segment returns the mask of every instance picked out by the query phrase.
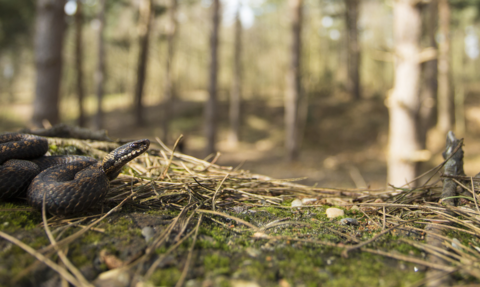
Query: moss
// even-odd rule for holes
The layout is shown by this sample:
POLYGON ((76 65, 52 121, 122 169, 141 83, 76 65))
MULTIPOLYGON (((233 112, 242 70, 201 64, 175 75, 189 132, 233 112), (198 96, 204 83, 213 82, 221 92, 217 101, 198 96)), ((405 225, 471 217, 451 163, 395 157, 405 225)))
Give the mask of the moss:
POLYGON ((478 245, 478 238, 470 234, 463 232, 462 232, 455 230, 454 230, 449 229, 445 231, 445 236, 446 236, 452 239, 454 238, 458 239, 461 243, 467 246, 472 242, 477 242, 478 245))
MULTIPOLYGON (((0 211, 0 230, 8 233, 21 229, 26 230, 30 230, 42 222, 41 216, 39 212, 25 211, 0 211)), ((28 208, 27 204, 21 203, 10 203, 0 202, 0 209, 17 209, 28 208)))
POLYGON ((74 250, 70 250, 68 256, 71 261, 74 265, 74 266, 81 267, 93 261, 94 256, 96 255, 94 251, 88 252, 90 254, 86 254, 85 251, 81 250, 81 248, 71 248, 74 250))
POLYGON ((199 233, 205 235, 210 236, 214 241, 202 240, 203 239, 198 240, 196 246, 203 246, 206 248, 210 248, 222 250, 226 251, 230 249, 227 243, 227 239, 231 236, 231 232, 223 227, 217 226, 211 226, 208 228, 204 227, 200 227, 199 233))
POLYGON ((418 255, 421 253, 419 249, 414 247, 411 245, 405 243, 399 242, 395 244, 395 250, 399 251, 400 253, 407 254, 413 254, 418 255))
POLYGON ((230 273, 230 258, 226 256, 221 255, 217 253, 213 253, 213 254, 205 256, 203 260, 203 265, 205 269, 205 271, 209 272, 213 272, 216 275, 222 274, 226 274, 230 273))
POLYGON ((175 286, 176 283, 179 279, 181 275, 181 271, 180 271, 176 268, 167 268, 165 269, 157 269, 152 275, 150 279, 151 282, 156 286, 175 286))
POLYGON ((281 217, 279 218, 291 216, 291 209, 280 208, 272 207, 264 207, 266 208, 262 208, 259 210, 263 210, 277 217, 281 217))
POLYGON ((403 270, 391 262, 387 263, 385 258, 378 256, 370 255, 366 256, 366 253, 357 253, 355 257, 346 259, 339 257, 336 263, 326 268, 327 271, 331 273, 332 277, 326 286, 408 286, 417 281, 423 279, 424 275, 420 272, 417 273, 413 271, 413 266, 403 268, 403 270))
MULTIPOLYGON (((319 282, 325 286, 405 286, 423 278, 423 273, 413 271, 413 265, 372 254, 358 251, 349 253, 349 258, 342 258, 340 254, 342 249, 292 241, 277 240, 253 239, 249 230, 233 221, 218 217, 217 219, 229 225, 233 225, 246 232, 237 233, 207 219, 202 222, 197 240, 189 278, 212 280, 223 278, 226 285, 231 278, 256 281, 262 286, 277 286, 279 279, 284 279, 294 286, 318 286, 319 282)), ((325 207, 302 210, 267 207, 250 209, 257 212, 231 213, 260 227, 275 220, 288 217, 308 224, 308 226, 294 225, 279 226, 267 230, 269 234, 313 239, 334 242, 346 242, 345 238, 330 231, 326 226, 364 240, 371 238, 381 230, 368 230, 364 219, 359 218, 360 226, 343 226, 338 224, 338 220, 331 221, 324 215, 325 207)), ((128 213, 136 208, 131 206, 119 213, 106 219, 98 228, 103 228, 106 232, 89 231, 78 240, 69 245, 69 257, 78 268, 92 262, 103 248, 120 257, 124 250, 135 246, 141 249, 144 242, 140 229, 128 213)), ((0 229, 12 234, 34 248, 39 249, 49 244, 42 228, 37 226, 41 221, 40 213, 28 211, 15 211, 13 212, 0 212, 0 229), (6 226, 2 226, 2 222, 9 222, 6 226)), ((0 286, 3 282, 2 277, 11 278, 35 261, 33 257, 14 245, 0 245, 0 257, 4 263, 0 263, 0 286)), ((171 256, 175 259, 164 269, 157 269, 151 278, 151 282, 156 286, 173 286, 179 278, 192 239, 187 239, 171 256)), ((420 255, 420 250, 398 240, 406 235, 401 232, 395 232, 391 234, 386 234, 367 246, 371 248, 411 255, 420 255)), ((480 241, 474 237, 458 231, 448 231, 447 236, 458 239, 464 244, 474 244, 478 246, 480 241)), ((166 218, 178 216, 178 210, 162 210, 151 210, 144 213, 166 218)), ((25 208, 24 203, 0 203, 0 208, 25 208)), ((457 282, 472 283, 473 279, 465 275, 458 273, 456 277, 457 282)), ((162 254, 170 247, 169 243, 156 249, 156 254, 162 254)), ((70 228, 63 234, 63 238, 79 230, 76 228, 70 228)), ((420 234, 409 234, 409 239, 421 240, 420 234)), ((346 216, 355 217, 348 210, 346 216)))
MULTIPOLYGON (((3 281, 8 282, 8 278, 12 278, 24 270, 28 266, 34 263, 36 260, 34 257, 26 252, 21 248, 13 244, 8 243, 5 248, 0 248, 0 255, 1 261, 5 264, 0 264, 0 286, 3 281), (1 269, 6 268, 3 270, 1 269), (2 272, 7 271, 9 272, 2 272)), ((38 249, 49 244, 48 240, 44 234, 40 235, 36 232, 32 232, 28 231, 21 236, 21 241, 28 245, 34 249, 38 249)))
POLYGON ((49 151, 51 155, 85 155, 84 153, 75 146, 68 145, 66 146, 62 146, 50 145, 49 147, 49 151))
POLYGON ((165 254, 163 253, 167 252, 168 248, 165 246, 163 245, 159 247, 160 248, 155 249, 156 254, 165 254))
POLYGON ((150 215, 163 216, 168 215, 172 217, 172 218, 177 216, 179 213, 179 211, 178 210, 162 209, 152 209, 145 212, 145 213, 150 215))

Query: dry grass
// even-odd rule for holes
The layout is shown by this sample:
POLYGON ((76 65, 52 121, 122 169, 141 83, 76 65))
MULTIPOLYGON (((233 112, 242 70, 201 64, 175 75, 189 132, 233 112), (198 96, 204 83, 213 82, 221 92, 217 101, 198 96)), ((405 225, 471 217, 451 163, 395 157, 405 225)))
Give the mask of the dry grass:
MULTIPOLYGON (((437 224, 446 229, 453 230, 476 236, 480 236, 480 216, 473 182, 479 179, 459 177, 454 179, 469 191, 470 200, 460 207, 449 207, 438 204, 442 187, 439 174, 442 164, 423 176, 429 179, 417 189, 403 188, 393 188, 386 190, 318 188, 297 184, 292 181, 275 179, 215 164, 218 156, 209 161, 174 152, 157 139, 158 145, 152 147, 148 153, 128 164, 129 168, 114 181, 104 204, 107 213, 87 217, 69 218, 51 218, 48 223, 44 215, 44 227, 52 244, 39 250, 34 250, 7 234, 0 232, 0 236, 19 246, 56 271, 74 286, 90 286, 88 282, 68 260, 64 251, 73 242, 123 206, 142 211, 161 209, 179 210, 178 214, 162 232, 152 240, 144 254, 120 267, 122 271, 134 273, 136 280, 147 281, 161 262, 187 239, 193 238, 178 286, 184 283, 192 261, 192 254, 202 219, 208 218, 222 226, 239 233, 248 233, 253 239, 267 239, 273 242, 288 241, 322 245, 343 249, 343 256, 348 257, 348 252, 359 250, 410 262, 449 273, 461 270, 480 280, 480 248, 476 246, 452 246, 453 240, 440 234, 431 234, 441 238, 444 248, 412 240, 401 239, 405 242, 427 253, 444 259, 444 264, 433 263, 416 257, 366 247, 388 233, 400 230, 430 234, 425 229, 417 228, 419 224, 437 224), (256 226, 252 223, 223 212, 230 208, 268 206, 276 208, 293 208, 282 203, 295 198, 316 198, 313 204, 299 206, 294 209, 307 209, 327 205, 343 206, 348 209, 355 205, 380 231, 369 240, 361 241, 346 234, 340 234, 346 241, 356 244, 337 243, 291 236, 281 236, 270 233, 269 229, 275 226, 305 224, 288 218, 277 220, 263 227, 256 226), (57 233, 92 218, 97 218, 94 222, 62 240, 56 240, 48 227, 55 227, 57 233), (136 266, 156 258, 143 275, 136 266), (62 267, 48 258, 54 253, 58 254, 67 268, 62 267), (227 226, 217 218, 229 218, 237 223, 236 227, 227 226), (163 246, 168 247, 166 252, 157 257, 155 250, 163 246), (195 228, 190 230, 186 226, 196 221, 195 228)), ((89 154, 101 157, 106 153, 105 148, 112 149, 115 145, 111 143, 92 142, 51 138, 49 143, 74 145, 89 154)), ((18 276, 25 276, 32 268, 28 268, 18 276)))

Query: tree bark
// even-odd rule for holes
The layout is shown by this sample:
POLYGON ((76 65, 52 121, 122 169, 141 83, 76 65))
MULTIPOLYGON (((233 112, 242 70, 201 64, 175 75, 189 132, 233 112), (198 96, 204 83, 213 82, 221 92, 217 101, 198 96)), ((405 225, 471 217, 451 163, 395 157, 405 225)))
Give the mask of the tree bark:
POLYGON ((420 52, 421 20, 420 9, 416 0, 398 0, 394 2, 394 36, 396 48, 396 56, 394 86, 393 90, 388 100, 389 114, 389 144, 388 167, 388 182, 395 186, 401 186, 416 177, 416 160, 415 155, 420 149, 420 143, 418 139, 419 115, 419 108, 420 104, 419 97, 421 69, 420 58, 420 52))
POLYGON ((216 135, 217 101, 217 85, 218 63, 218 50, 219 34, 220 12, 220 0, 214 0, 212 7, 212 28, 210 40, 210 49, 211 57, 210 68, 209 91, 209 97, 205 107, 205 133, 207 142, 206 149, 206 154, 208 155, 215 152, 216 135))
MULTIPOLYGON (((457 135, 461 138, 465 137, 466 129, 465 106, 465 84, 463 84, 467 82, 467 74, 464 68, 462 70, 455 73, 454 84, 454 99, 455 121, 455 131, 457 135)), ((467 67, 469 60, 468 56, 463 52, 460 58, 463 67, 467 67)), ((465 34, 464 30, 460 28, 455 31, 456 36, 460 39, 465 39, 465 34)), ((463 51, 465 51, 465 42, 464 40, 461 46, 463 51)))
MULTIPOLYGON (((423 78, 420 97, 420 120, 419 139, 422 149, 426 149, 426 137, 428 130, 432 128, 435 124, 434 119, 434 113, 436 106, 436 102, 438 87, 438 83, 437 79, 438 75, 438 62, 436 58, 422 64, 423 68, 423 78)), ((438 13, 438 4, 436 1, 432 1, 426 5, 425 10, 425 26, 424 24, 425 37, 430 48, 437 49, 437 43, 435 37, 437 31, 438 13)))
POLYGON ((64 32, 66 24, 64 10, 65 1, 53 0, 37 0, 37 12, 35 40, 36 85, 35 92, 35 97, 33 109, 32 124, 37 127, 42 127, 43 120, 53 124, 59 123, 59 97, 62 67, 62 56, 64 32))
POLYGON ((347 44, 348 54, 347 53, 348 70, 347 91, 357 100, 361 98, 361 94, 360 73, 359 71, 360 67, 360 44, 358 38, 358 29, 357 25, 359 13, 360 0, 345 0, 346 6, 346 15, 347 37, 347 44))
POLYGON ((77 8, 75 16, 75 50, 76 72, 76 77, 78 105, 78 110, 79 114, 77 124, 78 122, 78 126, 83 127, 85 126, 85 115, 83 103, 84 96, 83 75, 83 66, 82 68, 83 60, 83 39, 82 35, 83 29, 83 20, 82 1, 77 1, 77 8))
POLYGON ((441 42, 439 43, 438 64, 438 81, 439 85, 438 90, 438 119, 437 126, 439 131, 445 134, 453 128, 454 117, 453 96, 451 85, 450 64, 450 26, 451 12, 448 0, 438 0, 439 29, 441 42))
POLYGON ((286 143, 287 159, 291 161, 298 159, 299 149, 298 121, 299 117, 298 115, 300 96, 301 98, 301 75, 300 71, 301 57, 301 42, 302 16, 303 0, 290 0, 291 22, 291 28, 292 38, 290 54, 290 65, 287 77, 287 89, 285 99, 285 114, 286 136, 286 143))
POLYGON ((238 144, 240 131, 240 124, 241 102, 241 75, 242 69, 241 64, 242 42, 242 24, 240 20, 240 15, 241 3, 239 2, 236 13, 235 20, 235 27, 234 52, 233 75, 233 79, 230 102, 230 108, 229 113, 230 119, 230 123, 229 142, 234 146, 238 144))
POLYGON ((98 24, 97 39, 97 64, 95 74, 96 97, 97 99, 97 112, 95 118, 95 124, 94 122, 95 129, 99 130, 103 128, 103 111, 102 107, 104 90, 105 74, 105 62, 104 39, 105 16, 106 4, 106 0, 100 0, 100 9, 97 17, 99 25, 98 24))
POLYGON ((172 64, 174 59, 175 43, 175 36, 177 32, 178 21, 177 18, 177 12, 178 0, 170 0, 169 17, 169 24, 167 38, 167 57, 166 61, 165 82, 164 100, 163 107, 163 118, 162 122, 163 128, 163 141, 168 144, 169 128, 170 120, 172 113, 174 102, 174 95, 172 69, 172 64))
POLYGON ((152 8, 153 2, 152 0, 143 0, 140 5, 139 26, 139 44, 140 48, 137 69, 137 78, 135 92, 135 111, 136 125, 139 126, 143 125, 145 121, 144 114, 144 108, 142 102, 145 81, 146 77, 147 69, 147 60, 149 45, 149 40, 152 20, 153 16, 153 12, 152 8))

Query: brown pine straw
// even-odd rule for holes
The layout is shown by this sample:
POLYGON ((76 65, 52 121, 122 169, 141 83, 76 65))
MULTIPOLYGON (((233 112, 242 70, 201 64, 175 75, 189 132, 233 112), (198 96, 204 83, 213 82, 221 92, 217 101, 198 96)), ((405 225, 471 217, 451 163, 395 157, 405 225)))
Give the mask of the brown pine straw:
MULTIPOLYGON (((126 198, 119 204, 101 217, 88 226, 73 234, 57 243, 56 246, 59 248, 66 246, 82 236, 85 233, 108 216, 113 213, 123 205, 129 198, 135 194, 133 194, 126 198)), ((28 267, 23 270, 12 279, 12 283, 18 282, 21 278, 25 276, 29 273, 36 267, 37 263, 35 263, 28 267)), ((52 254, 55 248, 53 245, 45 247, 38 252, 49 255, 52 254)))
POLYGON ((202 213, 199 217, 195 230, 195 232, 192 243, 190 247, 186 262, 180 278, 177 282, 175 286, 175 287, 179 287, 183 286, 184 283, 190 266, 194 247, 196 243, 198 232, 202 219, 202 213))
MULTIPOLYGON (((47 223, 45 204, 46 193, 44 193, 42 205, 42 217, 45 231, 52 245, 55 249, 58 255, 62 262, 67 268, 75 277, 78 282, 79 286, 92 287, 94 286, 88 282, 83 275, 70 261, 66 256, 63 250, 58 247, 57 243, 50 230, 47 223)), ((66 279, 62 274, 62 278, 66 279)))
POLYGON ((62 278, 64 278, 74 286, 82 286, 80 282, 75 278, 64 268, 55 263, 45 256, 19 240, 1 231, 0 232, 0 237, 4 238, 5 240, 9 241, 14 244, 21 248, 41 262, 45 264, 53 270, 57 272, 62 278))
POLYGON ((388 257, 407 262, 418 264, 426 267, 444 271, 447 272, 454 272, 458 270, 457 268, 444 265, 436 264, 423 260, 413 257, 404 255, 397 253, 386 252, 384 251, 371 249, 369 248, 363 248, 360 250, 367 252, 388 257))
MULTIPOLYGON (((89 231, 104 232, 101 228, 94 229, 100 222, 124 206, 140 211, 163 209, 175 210, 179 213, 148 245, 144 254, 131 260, 119 270, 129 272, 136 268, 135 278, 146 282, 170 253, 175 251, 185 241, 192 238, 185 264, 176 286, 182 286, 192 265, 194 250, 200 227, 205 217, 211 219, 212 223, 237 233, 251 235, 253 240, 289 241, 337 248, 343 251, 341 255, 348 256, 349 251, 358 250, 409 262, 450 273, 463 270, 480 279, 479 253, 471 246, 463 246, 462 250, 452 250, 452 239, 437 234, 443 241, 448 250, 409 240, 402 241, 426 252, 446 259, 450 265, 436 264, 411 256, 366 248, 370 244, 395 230, 408 230, 431 234, 412 224, 424 224, 441 225, 443 228, 480 236, 480 210, 473 181, 478 179, 467 177, 452 177, 457 183, 470 192, 475 207, 447 207, 437 204, 442 188, 439 182, 433 180, 445 162, 423 175, 429 177, 425 184, 414 189, 342 189, 311 187, 296 183, 292 180, 281 180, 215 164, 221 154, 215 154, 211 162, 176 152, 176 147, 181 140, 180 136, 171 150, 157 137, 158 147, 152 145, 149 154, 141 156, 129 164, 127 170, 111 183, 111 189, 105 202, 107 213, 74 218, 51 218, 47 221, 45 212, 42 213, 43 225, 51 244, 39 250, 35 250, 7 234, 0 232, 0 236, 17 245, 57 272, 63 278, 75 286, 92 286, 68 259, 65 251, 69 245, 89 231), (359 215, 376 225, 379 231, 370 239, 362 241, 355 237, 328 226, 324 228, 342 239, 341 243, 277 235, 275 227, 288 228, 292 225, 312 225, 306 222, 293 220, 289 217, 274 220, 260 227, 230 213, 233 207, 255 208, 260 209, 265 207, 300 210, 313 209, 322 210, 327 203, 291 207, 285 205, 284 201, 306 197, 319 200, 340 199, 338 206, 348 209, 354 205, 359 206, 359 215), (81 228, 77 232, 59 241, 59 237, 69 228, 81 228), (52 262, 48 257, 57 253, 65 267, 52 262), (143 276, 139 265, 153 261, 143 276), (168 245, 166 253, 157 255, 154 250, 168 245), (235 225, 225 223, 225 219, 234 220, 235 225), (455 226, 439 223, 455 223, 455 226), (379 199, 384 202, 372 202, 379 199), (57 228, 53 232, 49 228, 57 228)), ((114 148, 116 143, 88 142, 76 140, 71 142, 85 152, 99 156, 108 152, 99 148, 114 148)), ((32 264, 15 277, 14 282, 29 273, 37 264, 32 264)), ((0 211, 31 211, 30 207, 24 209, 5 209, 0 211)), ((327 221, 321 224, 331 224, 327 221)))
POLYGON ((205 213, 210 214, 219 215, 223 217, 231 219, 252 229, 256 231, 260 231, 260 229, 254 225, 248 222, 236 217, 220 212, 213 211, 209 210, 200 210, 202 209, 196 211, 199 213, 205 213))
MULTIPOLYGON (((86 227, 64 239, 58 242, 57 241, 57 246, 60 247, 67 245, 71 243, 80 237, 94 226, 101 222, 102 221, 111 214, 113 213, 123 205, 129 199, 135 195, 135 193, 132 193, 131 195, 127 197, 115 207, 108 212, 100 218, 95 221, 86 227)), ((39 252, 45 253, 50 252, 55 248, 52 244, 49 246, 44 248, 39 252)))

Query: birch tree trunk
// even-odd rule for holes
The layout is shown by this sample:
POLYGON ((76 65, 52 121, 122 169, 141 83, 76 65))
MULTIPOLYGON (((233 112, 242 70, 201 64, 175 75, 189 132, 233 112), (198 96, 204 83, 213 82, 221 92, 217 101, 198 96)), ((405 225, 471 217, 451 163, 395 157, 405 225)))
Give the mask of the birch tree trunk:
POLYGON ((347 44, 348 52, 347 56, 348 68, 348 75, 347 88, 349 93, 357 100, 361 98, 361 93, 360 74, 359 70, 360 68, 360 46, 358 38, 358 29, 357 25, 359 13, 360 0, 345 0, 346 8, 347 44))
POLYGON ((234 146, 238 145, 240 130, 241 99, 241 73, 242 69, 241 64, 242 40, 242 24, 240 20, 240 15, 241 3, 240 1, 236 11, 235 22, 235 28, 234 51, 233 76, 233 80, 231 93, 229 114, 230 118, 230 123, 229 142, 234 146))
POLYGON ((103 111, 102 107, 103 101, 105 74, 105 62, 104 39, 105 16, 106 4, 106 0, 100 0, 99 4, 100 4, 99 10, 97 18, 98 20, 97 43, 97 63, 95 73, 95 86, 97 102, 97 112, 95 118, 94 125, 95 129, 99 130, 103 128, 103 111))
POLYGON ((214 0, 212 7, 212 28, 210 42, 210 51, 211 55, 209 89, 209 98, 206 103, 205 110, 205 133, 207 142, 206 149, 206 154, 208 155, 215 152, 216 133, 217 103, 217 85, 218 63, 218 51, 220 12, 220 0, 214 0))
POLYGON ((291 31, 292 35, 290 55, 290 65, 287 77, 287 89, 285 99, 285 109, 286 143, 287 159, 290 161, 297 160, 299 153, 299 147, 298 118, 299 103, 301 95, 301 76, 300 72, 301 56, 301 41, 302 19, 302 14, 303 0, 290 0, 291 22, 291 31))
POLYGON ((85 115, 83 101, 84 97, 83 74, 83 39, 82 35, 83 31, 83 20, 82 1, 77 1, 77 9, 75 15, 75 53, 76 77, 78 105, 78 111, 79 113, 77 122, 78 126, 83 127, 85 126, 85 115))
POLYGON ((135 113, 136 125, 139 126, 143 125, 145 121, 144 114, 144 109, 142 101, 147 69, 147 59, 148 53, 150 32, 151 28, 151 24, 153 16, 153 12, 152 8, 153 2, 152 0, 144 0, 140 2, 139 28, 138 26, 139 34, 139 44, 140 48, 139 53, 137 69, 137 77, 135 91, 135 113))
POLYGON ((177 18, 177 10, 178 0, 171 0, 169 10, 169 23, 167 39, 167 57, 166 61, 165 82, 164 100, 163 107, 163 118, 162 122, 163 128, 163 141, 168 144, 169 128, 171 115, 172 115, 174 95, 172 73, 172 64, 174 59, 175 43, 175 36, 177 32, 178 21, 177 18))
POLYGON ((65 18, 64 9, 65 1, 57 0, 37 0, 37 16, 35 25, 36 29, 35 36, 35 52, 36 78, 35 97, 33 105, 32 125, 38 127, 42 127, 44 121, 48 121, 51 125, 59 123, 59 98, 62 68, 62 54, 65 25, 65 18))
POLYGON ((448 0, 438 0, 439 26, 440 37, 441 41, 439 45, 438 62, 438 81, 439 85, 438 90, 438 120, 437 125, 438 129, 442 134, 446 134, 453 126, 454 117, 453 98, 453 94, 451 86, 450 63, 450 28, 451 12, 448 0))
POLYGON ((401 186, 416 177, 416 164, 415 156, 416 152, 420 150, 420 143, 418 139, 418 129, 419 125, 418 118, 420 102, 419 101, 420 79, 421 74, 420 55, 421 18, 420 9, 416 0, 398 0, 394 2, 394 34, 396 53, 394 88, 388 100, 389 114, 389 143, 388 166, 388 183, 397 186, 401 186))

